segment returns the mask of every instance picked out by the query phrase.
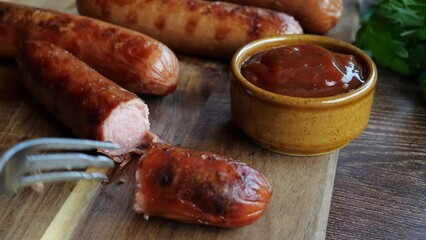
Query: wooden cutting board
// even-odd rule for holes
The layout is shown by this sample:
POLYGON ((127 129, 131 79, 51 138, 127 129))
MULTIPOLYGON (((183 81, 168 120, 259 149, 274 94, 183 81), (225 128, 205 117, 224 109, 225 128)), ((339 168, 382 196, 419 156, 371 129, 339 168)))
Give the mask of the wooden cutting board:
MULTIPOLYGON (((180 71, 181 84, 174 94, 164 97, 141 96, 149 105, 152 130, 174 144, 230 156, 245 162, 258 170, 268 178, 273 188, 273 195, 270 207, 264 216, 252 225, 237 229, 225 229, 179 223, 153 217, 146 221, 143 216, 133 211, 133 200, 135 188, 134 175, 137 163, 131 162, 123 168, 116 167, 108 172, 110 183, 103 185, 98 182, 59 183, 48 185, 43 193, 36 193, 29 189, 24 189, 15 194, 0 196, 0 235, 7 239, 205 239, 324 239, 334 179, 338 152, 316 157, 293 157, 272 153, 257 146, 232 123, 230 111, 228 66, 227 62, 220 62, 180 55, 181 73, 180 71)), ((18 69, 12 60, 0 60, 0 153, 22 140, 39 137, 73 137, 72 133, 41 107, 22 86, 18 69)), ((74 1, 14 0, 29 5, 49 8, 71 13, 76 13, 74 1)), ((345 40, 350 39, 353 25, 351 14, 344 14, 341 24, 332 31, 333 35, 345 40)), ((347 6, 353 1, 345 1, 347 6)))

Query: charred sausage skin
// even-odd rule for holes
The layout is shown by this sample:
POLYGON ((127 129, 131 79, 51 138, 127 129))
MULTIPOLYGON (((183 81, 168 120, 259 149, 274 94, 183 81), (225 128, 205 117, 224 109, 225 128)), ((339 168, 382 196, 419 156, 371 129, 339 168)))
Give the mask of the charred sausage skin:
MULTIPOLYGON (((310 33, 323 34, 335 26, 341 15, 343 7, 342 0, 305 0, 301 1, 295 0, 223 0, 225 1, 243 5, 247 5, 270 9, 281 12, 284 12, 295 17, 306 31, 310 33)), ((215 0, 208 0, 213 1, 215 0)))
POLYGON ((136 95, 124 89, 101 75, 84 63, 63 49, 48 42, 42 41, 28 42, 22 46, 18 63, 23 74, 23 82, 28 91, 54 116, 73 131, 78 137, 94 139, 119 143, 123 147, 115 154, 121 154, 141 143, 149 129, 148 109, 145 103, 136 95), (123 129, 122 124, 128 124, 127 129, 123 129), (131 142, 125 142, 130 138, 131 142), (131 136, 125 134, 136 134, 131 136), (123 136, 118 135, 120 132, 123 136))
POLYGON ((136 176, 139 188, 136 197, 135 210, 149 215, 167 218, 183 222, 216 226, 225 227, 239 227, 247 225, 257 220, 266 210, 271 197, 272 191, 268 181, 258 172, 245 164, 226 157, 207 152, 203 152, 157 143, 150 146, 140 160, 136 176))
POLYGON ((77 0, 77 7, 81 14, 110 22, 136 30, 155 38, 164 43, 172 49, 179 52, 223 58, 229 58, 239 48, 250 41, 260 38, 277 35, 303 33, 299 23, 292 17, 285 14, 259 8, 243 6, 222 2, 210 2, 199 0, 77 0))
POLYGON ((0 2, 0 57, 9 58, 17 56, 20 45, 29 40, 45 40, 63 48, 82 60, 103 75, 125 88, 133 92, 146 94, 165 95, 175 91, 179 81, 178 75, 179 69, 179 63, 173 52, 163 44, 143 34, 90 18, 68 14, 16 4, 0 2))

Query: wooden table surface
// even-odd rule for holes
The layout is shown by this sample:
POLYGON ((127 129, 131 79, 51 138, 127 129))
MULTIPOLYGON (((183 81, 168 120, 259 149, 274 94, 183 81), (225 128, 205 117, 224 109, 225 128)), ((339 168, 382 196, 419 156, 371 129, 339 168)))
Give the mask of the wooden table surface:
MULTIPOLYGON (((362 135, 340 150, 329 216, 326 239, 426 239, 426 102, 414 80, 399 76, 389 71, 379 68, 379 77, 372 111, 368 127, 362 135)), ((357 12, 352 9, 354 3, 368 4, 375 1, 369 0, 344 0, 346 8, 341 22, 330 34, 346 40, 352 39, 356 28, 357 12), (348 30, 341 33, 341 27, 348 30)))
MULTIPOLYGON (((326 235, 326 239, 426 239, 426 104, 414 82, 380 68, 379 80, 369 126, 363 134, 340 151, 337 167, 326 235)), ((145 97, 151 111, 151 119, 169 124, 163 125, 152 123, 154 129, 174 143, 224 153, 229 153, 237 158, 241 156, 277 157, 247 141, 246 137, 230 122, 229 99, 222 93, 227 91, 227 63, 179 55, 179 59, 182 65, 183 84, 175 95, 163 98, 145 97), (238 153, 235 145, 229 144, 236 141, 246 149, 254 149, 250 152, 238 153), (172 118, 179 117, 179 121, 171 121, 165 118, 172 118), (194 109, 201 111, 194 116, 194 109), (184 89, 189 94, 181 94, 184 89), (196 83, 197 78, 203 82, 196 83), (210 112, 202 112, 208 108, 210 112)), ((53 219, 75 189, 75 183, 61 183, 48 186, 42 198, 28 189, 15 196, 0 196, 0 238, 13 239, 38 239, 40 235, 27 230, 40 228, 42 233, 46 231, 45 219, 53 219)), ((1 153, 14 142, 31 137, 54 136, 73 136, 64 127, 48 114, 22 90, 20 82, 12 81, 1 84, 0 102, 5 99, 13 99, 1 113, 5 118, 0 117, 0 126, 9 132, 0 132, 1 153)), ((122 222, 120 227, 121 231, 114 232, 107 223, 110 218, 124 219, 129 213, 119 211, 122 204, 128 204, 127 208, 131 208, 132 200, 117 198, 115 191, 123 187, 116 183, 102 190, 97 198, 100 201, 108 201, 110 209, 97 209, 107 205, 88 206, 99 213, 79 224, 78 232, 72 236, 89 236, 93 239, 108 232, 114 233, 111 238, 122 239, 137 226, 122 222), (103 227, 88 229, 83 227, 95 224, 103 221, 103 227)), ((329 35, 349 41, 353 37, 358 17, 354 0, 346 0, 344 17, 339 24, 329 35)), ((1 61, 2 79, 19 79, 19 73, 12 61, 1 61)), ((113 175, 130 179, 131 171, 118 169, 113 175)), ((170 224, 155 219, 150 223, 160 227, 170 224)), ((161 239, 174 238, 174 232, 170 231, 161 235, 161 239)), ((134 224, 143 224, 144 219, 131 216, 134 224)), ((151 228, 145 228, 144 236, 155 236, 151 228)), ((85 211, 78 206, 71 206, 77 214, 85 211)), ((279 235, 266 235, 264 239, 275 238, 280 239, 279 235)), ((297 239, 308 239, 307 235, 297 235, 297 239)), ((172 229, 178 230, 178 225, 171 224, 172 229)), ((261 163, 260 168, 269 168, 261 163)), ((123 190, 131 193, 131 188, 123 190)), ((132 187, 125 184, 124 188, 132 187)), ((143 239, 144 235, 138 235, 143 239)))
POLYGON ((375 99, 369 125, 364 133, 340 151, 328 223, 327 234, 327 239, 426 239, 426 103, 415 83, 380 68, 380 76, 375 95, 375 99))

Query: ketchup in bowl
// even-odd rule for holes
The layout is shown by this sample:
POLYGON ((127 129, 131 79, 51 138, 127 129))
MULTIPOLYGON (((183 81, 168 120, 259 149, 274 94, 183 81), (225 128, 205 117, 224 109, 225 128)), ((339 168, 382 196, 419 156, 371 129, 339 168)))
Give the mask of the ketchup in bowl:
POLYGON ((367 72, 362 64, 352 55, 348 55, 334 52, 317 45, 293 45, 291 46, 280 47, 258 53, 247 59, 243 64, 241 68, 241 73, 248 81, 265 90, 275 93, 289 96, 311 98, 332 96, 348 92, 357 88, 362 85, 367 77, 367 72))

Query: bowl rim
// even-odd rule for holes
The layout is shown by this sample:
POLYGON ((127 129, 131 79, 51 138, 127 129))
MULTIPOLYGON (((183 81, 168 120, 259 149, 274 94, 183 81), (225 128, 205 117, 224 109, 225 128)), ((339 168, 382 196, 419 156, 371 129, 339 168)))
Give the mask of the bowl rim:
POLYGON ((294 34, 290 35, 286 35, 264 38, 253 41, 241 47, 232 57, 230 70, 234 78, 247 93, 268 102, 280 105, 304 107, 323 107, 343 105, 364 97, 374 90, 377 80, 377 68, 374 62, 365 52, 351 44, 341 40, 326 36, 303 34, 294 34), (349 92, 326 97, 309 98, 289 96, 271 92, 263 89, 249 82, 241 73, 241 66, 249 57, 257 53, 270 49, 282 46, 288 46, 294 44, 312 44, 322 46, 327 45, 346 50, 345 52, 353 55, 359 58, 364 64, 369 74, 365 82, 359 87, 349 92), (271 44, 276 46, 264 49, 263 46, 271 44), (294 43, 292 44, 285 44, 287 43, 294 43))

